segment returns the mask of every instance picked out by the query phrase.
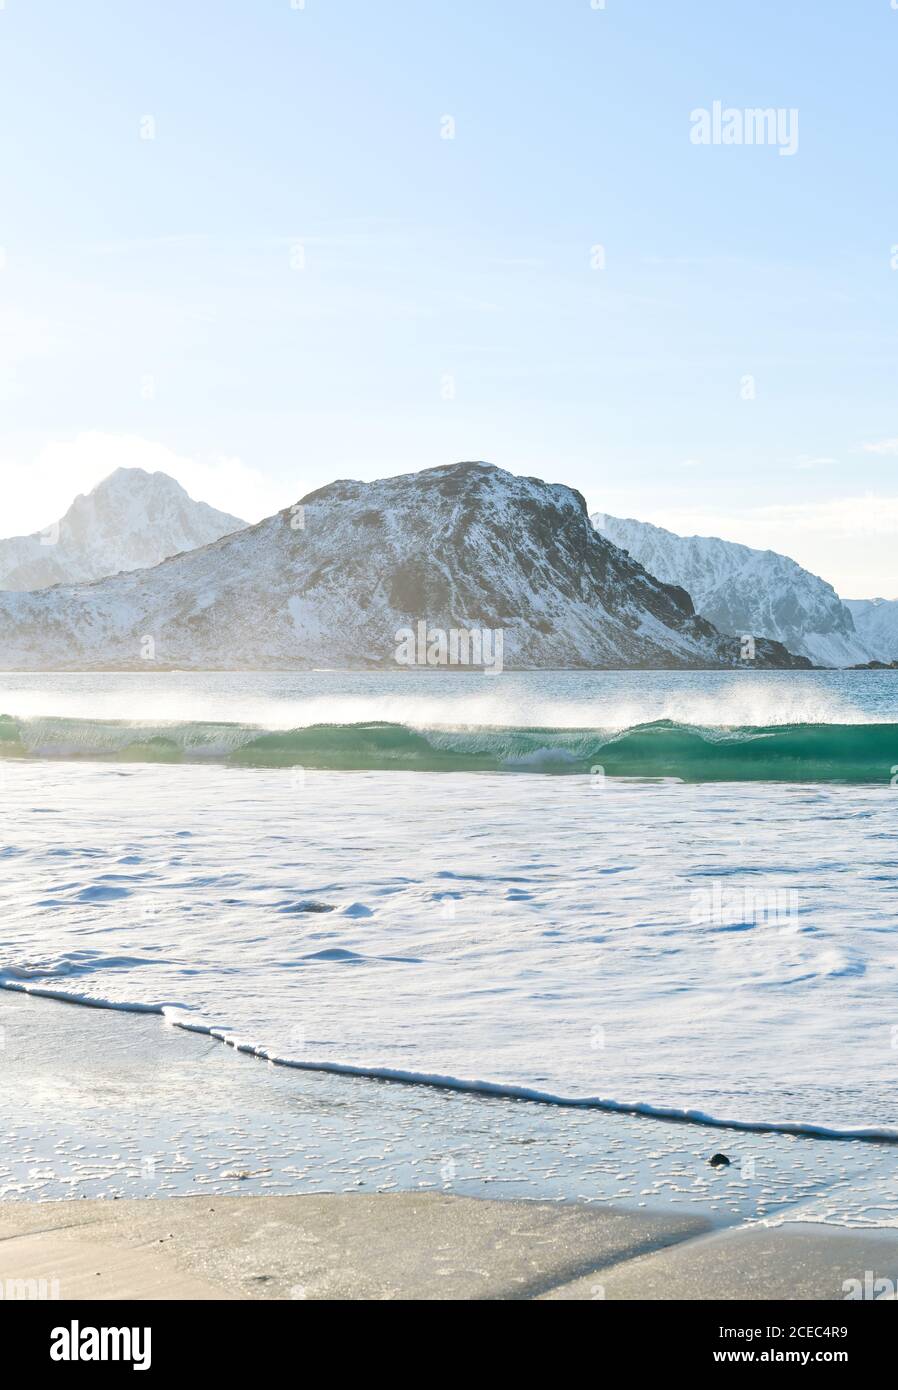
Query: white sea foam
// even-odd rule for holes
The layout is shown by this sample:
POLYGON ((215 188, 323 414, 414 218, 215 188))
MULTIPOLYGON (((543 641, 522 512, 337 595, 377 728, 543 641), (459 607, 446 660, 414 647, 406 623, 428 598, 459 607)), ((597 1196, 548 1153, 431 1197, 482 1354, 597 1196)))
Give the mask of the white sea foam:
POLYGON ((898 719, 898 680, 877 673, 617 672, 503 673, 501 680, 469 674, 404 673, 349 676, 329 673, 269 674, 158 674, 148 673, 25 675, 0 673, 0 712, 26 719, 128 720, 149 723, 225 722, 271 729, 292 729, 320 723, 360 723, 377 720, 412 726, 586 728, 618 730, 661 719, 707 727, 761 726, 794 723, 862 723, 898 719))
POLYGON ((280 1055, 271 1049, 209 1023, 175 1006, 134 1003, 118 1003, 90 995, 29 985, 14 979, 12 973, 0 974, 0 987, 62 1002, 129 1013, 153 1013, 164 1017, 171 1026, 213 1038, 237 1051, 286 1068, 423 1086, 452 1091, 527 1101, 572 1109, 590 1109, 691 1123, 709 1127, 753 1133, 781 1133, 828 1139, 846 1139, 898 1143, 898 1127, 829 1125, 811 1121, 781 1119, 768 1121, 715 1114, 699 1109, 670 1106, 644 1101, 630 1101, 597 1096, 562 1095, 552 1090, 396 1068, 280 1055))

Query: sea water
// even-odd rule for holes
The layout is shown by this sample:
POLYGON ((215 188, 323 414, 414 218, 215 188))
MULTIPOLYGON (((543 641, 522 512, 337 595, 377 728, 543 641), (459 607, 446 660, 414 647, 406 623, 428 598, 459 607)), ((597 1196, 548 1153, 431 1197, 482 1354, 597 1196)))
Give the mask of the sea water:
POLYGON ((323 672, 300 675, 0 675, 0 859, 0 984, 124 1009, 164 1011, 169 1020, 287 1063, 752 1126, 898 1137, 898 847, 898 673, 557 673, 349 675, 323 672))

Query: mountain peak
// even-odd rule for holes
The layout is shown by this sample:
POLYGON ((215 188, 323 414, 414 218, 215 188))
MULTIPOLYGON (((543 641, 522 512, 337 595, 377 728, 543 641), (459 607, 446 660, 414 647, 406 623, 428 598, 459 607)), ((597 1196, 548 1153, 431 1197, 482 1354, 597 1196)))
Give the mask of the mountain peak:
POLYGON ((588 514, 585 501, 580 493, 565 484, 546 482, 538 478, 515 474, 497 465, 482 461, 461 461, 427 468, 410 473, 389 476, 372 482, 344 479, 327 484, 302 498, 301 504, 355 501, 376 489, 399 506, 423 506, 430 497, 434 505, 463 499, 468 506, 490 503, 496 507, 519 505, 526 501, 537 506, 551 496, 557 504, 581 513, 584 524, 588 525, 588 514))
POLYGON ((150 492, 181 497, 193 501, 188 492, 177 479, 160 470, 149 471, 140 467, 120 466, 99 481, 86 494, 79 494, 79 497, 100 498, 124 494, 145 495, 150 492))
POLYGON ((78 494, 61 519, 33 535, 0 540, 0 589, 34 590, 60 583, 92 582, 111 574, 151 567, 179 552, 203 546, 246 525, 240 519, 193 500, 177 480, 161 471, 149 472, 141 468, 118 467, 86 493, 78 494))
MULTIPOLYGON (((739 664, 740 644, 697 615, 684 589, 662 583, 592 528, 582 495, 566 486, 515 474, 482 462, 462 462, 372 481, 338 480, 304 497, 301 525, 292 507, 215 544, 175 556, 143 575, 119 574, 98 583, 28 595, 0 594, 0 646, 8 663, 48 667, 140 668, 142 635, 154 635, 154 662, 176 669, 396 669, 398 634, 422 623, 440 632, 502 633, 506 665, 518 668, 725 667, 739 664)), ((802 665, 782 648, 758 639, 758 665, 802 665)))
POLYGON ((856 615, 841 601, 832 586, 783 554, 709 536, 681 536, 649 523, 597 513, 591 518, 597 529, 661 579, 681 585, 691 594, 697 611, 723 632, 758 634, 780 643, 821 666, 850 666, 866 658, 865 642, 856 629, 856 615))

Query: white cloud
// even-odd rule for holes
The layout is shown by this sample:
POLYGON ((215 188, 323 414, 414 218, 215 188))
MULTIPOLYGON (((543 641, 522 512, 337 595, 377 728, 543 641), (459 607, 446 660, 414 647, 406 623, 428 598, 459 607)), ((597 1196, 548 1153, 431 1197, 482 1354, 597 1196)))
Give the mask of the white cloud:
POLYGON ((162 471, 177 479, 191 496, 252 523, 294 501, 260 472, 235 457, 216 455, 203 459, 179 454, 163 444, 133 435, 120 435, 93 431, 44 445, 33 457, 0 457, 0 473, 4 484, 3 536, 33 532, 61 516, 78 493, 86 492, 118 467, 138 467, 150 471, 162 471))
POLYGON ((898 456, 898 438, 889 438, 881 440, 865 443, 862 447, 865 452, 871 453, 882 456, 898 456))

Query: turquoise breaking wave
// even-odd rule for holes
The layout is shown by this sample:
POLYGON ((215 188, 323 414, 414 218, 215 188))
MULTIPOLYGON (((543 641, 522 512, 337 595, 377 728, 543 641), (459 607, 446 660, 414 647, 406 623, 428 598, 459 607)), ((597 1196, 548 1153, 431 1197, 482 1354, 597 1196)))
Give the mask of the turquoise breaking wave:
POLYGON ((396 723, 319 724, 277 732, 245 724, 199 722, 154 724, 55 718, 25 720, 0 715, 0 757, 109 760, 159 763, 216 762, 239 766, 350 770, 491 771, 715 781, 840 782, 898 787, 898 723, 772 725, 708 728, 662 720, 621 730, 511 727, 418 728, 396 723))

